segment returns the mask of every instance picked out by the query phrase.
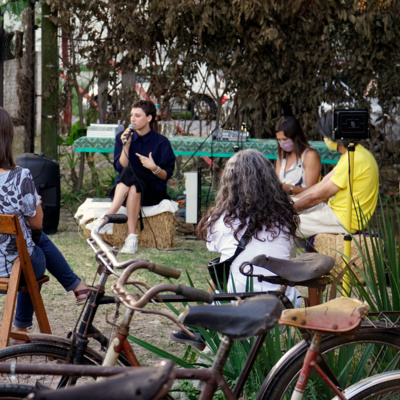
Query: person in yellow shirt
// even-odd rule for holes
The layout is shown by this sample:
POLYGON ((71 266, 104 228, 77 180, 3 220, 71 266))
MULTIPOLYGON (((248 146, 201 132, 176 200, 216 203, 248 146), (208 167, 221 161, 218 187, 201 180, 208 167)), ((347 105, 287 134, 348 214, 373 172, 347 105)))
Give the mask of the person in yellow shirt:
MULTIPOLYGON (((345 225, 346 219, 347 190, 349 182, 349 159, 346 145, 332 140, 333 122, 333 113, 327 113, 318 121, 317 130, 324 138, 325 143, 330 150, 337 151, 342 154, 338 163, 330 173, 325 176, 323 180, 296 196, 294 207, 296 211, 300 212, 300 223, 298 235, 307 238, 318 233, 346 233, 345 225)), ((355 232, 363 228, 362 224, 364 219, 369 220, 373 213, 377 204, 379 184, 379 170, 375 159, 371 153, 360 144, 356 144, 354 154, 352 195, 353 199, 351 232, 355 232), (360 207, 363 215, 360 215, 360 207)))

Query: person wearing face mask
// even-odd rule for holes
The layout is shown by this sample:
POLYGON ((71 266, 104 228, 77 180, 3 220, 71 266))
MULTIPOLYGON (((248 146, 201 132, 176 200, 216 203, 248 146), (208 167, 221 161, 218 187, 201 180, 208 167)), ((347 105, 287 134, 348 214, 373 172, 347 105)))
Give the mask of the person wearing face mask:
POLYGON ((292 116, 282 116, 275 125, 276 136, 278 143, 278 157, 275 168, 277 176, 282 184, 282 188, 291 195, 296 195, 300 193, 318 182, 321 169, 321 163, 319 155, 315 149, 311 148, 301 127, 299 122, 292 116))
MULTIPOLYGON (((301 212, 300 217, 299 236, 307 238, 318 233, 345 233, 347 206, 347 191, 349 180, 349 163, 346 145, 340 142, 336 142, 332 140, 333 122, 333 116, 330 111, 318 121, 317 130, 324 137, 324 141, 329 150, 341 152, 341 158, 331 172, 324 177, 322 181, 301 193, 294 198, 294 207, 296 211, 301 212)), ((379 184, 379 171, 377 163, 373 155, 360 144, 356 144, 354 154, 352 196, 356 207, 352 206, 352 214, 351 231, 355 232, 362 229, 363 220, 369 220, 373 213, 377 204, 379 184), (364 217, 361 217, 359 210, 360 208, 364 217)))

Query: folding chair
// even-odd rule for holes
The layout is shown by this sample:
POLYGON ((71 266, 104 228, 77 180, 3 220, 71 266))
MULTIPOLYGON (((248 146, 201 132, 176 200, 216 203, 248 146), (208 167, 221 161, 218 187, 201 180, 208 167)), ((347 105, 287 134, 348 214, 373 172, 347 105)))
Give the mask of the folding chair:
POLYGON ((0 293, 7 295, 4 308, 0 331, 0 349, 7 346, 10 337, 22 340, 28 340, 28 337, 23 332, 11 332, 16 302, 18 291, 28 292, 31 298, 39 327, 41 332, 52 334, 47 315, 39 289, 39 285, 49 280, 49 277, 45 275, 37 281, 35 276, 24 238, 17 215, 0 215, 0 233, 6 234, 15 235, 19 257, 16 258, 9 278, 0 277, 0 293))

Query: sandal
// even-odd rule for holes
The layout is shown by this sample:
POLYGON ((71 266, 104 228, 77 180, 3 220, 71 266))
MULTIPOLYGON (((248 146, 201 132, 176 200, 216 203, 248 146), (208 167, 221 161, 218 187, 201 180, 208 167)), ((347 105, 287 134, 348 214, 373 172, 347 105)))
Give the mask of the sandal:
MULTIPOLYGON (((32 331, 32 326, 25 328, 20 328, 14 327, 12 330, 12 332, 24 334, 27 334, 32 331)), ((15 346, 13 345, 18 345, 30 343, 30 340, 26 340, 14 338, 10 338, 10 345, 15 346)))
POLYGON ((80 290, 74 292, 76 299, 76 305, 81 305, 85 303, 89 296, 90 290, 91 289, 88 288, 80 290))

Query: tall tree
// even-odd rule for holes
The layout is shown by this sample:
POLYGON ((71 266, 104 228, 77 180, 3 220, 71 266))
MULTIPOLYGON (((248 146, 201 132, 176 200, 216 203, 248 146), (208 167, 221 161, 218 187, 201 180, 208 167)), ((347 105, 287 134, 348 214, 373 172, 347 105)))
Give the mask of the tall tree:
MULTIPOLYGON (((182 94, 185 90, 185 82, 191 81, 203 62, 211 73, 222 73, 227 88, 235 97, 233 123, 247 122, 254 137, 268 137, 272 135, 274 122, 282 113, 292 113, 301 120, 307 132, 312 136, 320 104, 324 102, 337 104, 349 102, 356 107, 370 106, 364 97, 365 90, 372 79, 375 83, 375 95, 387 111, 398 105, 400 56, 400 13, 398 2, 391 0, 355 0, 335 1, 294 0, 286 3, 278 0, 161 0, 102 1, 91 3, 75 0, 67 6, 96 17, 98 26, 87 24, 85 20, 80 21, 88 31, 88 44, 81 52, 92 70, 100 71, 108 68, 112 59, 116 68, 133 69, 137 77, 148 75, 155 98, 162 95, 168 99, 176 93, 182 94), (343 82, 347 82, 349 87, 344 87, 343 82)), ((65 8, 61 0, 50 0, 56 7, 65 8)))

